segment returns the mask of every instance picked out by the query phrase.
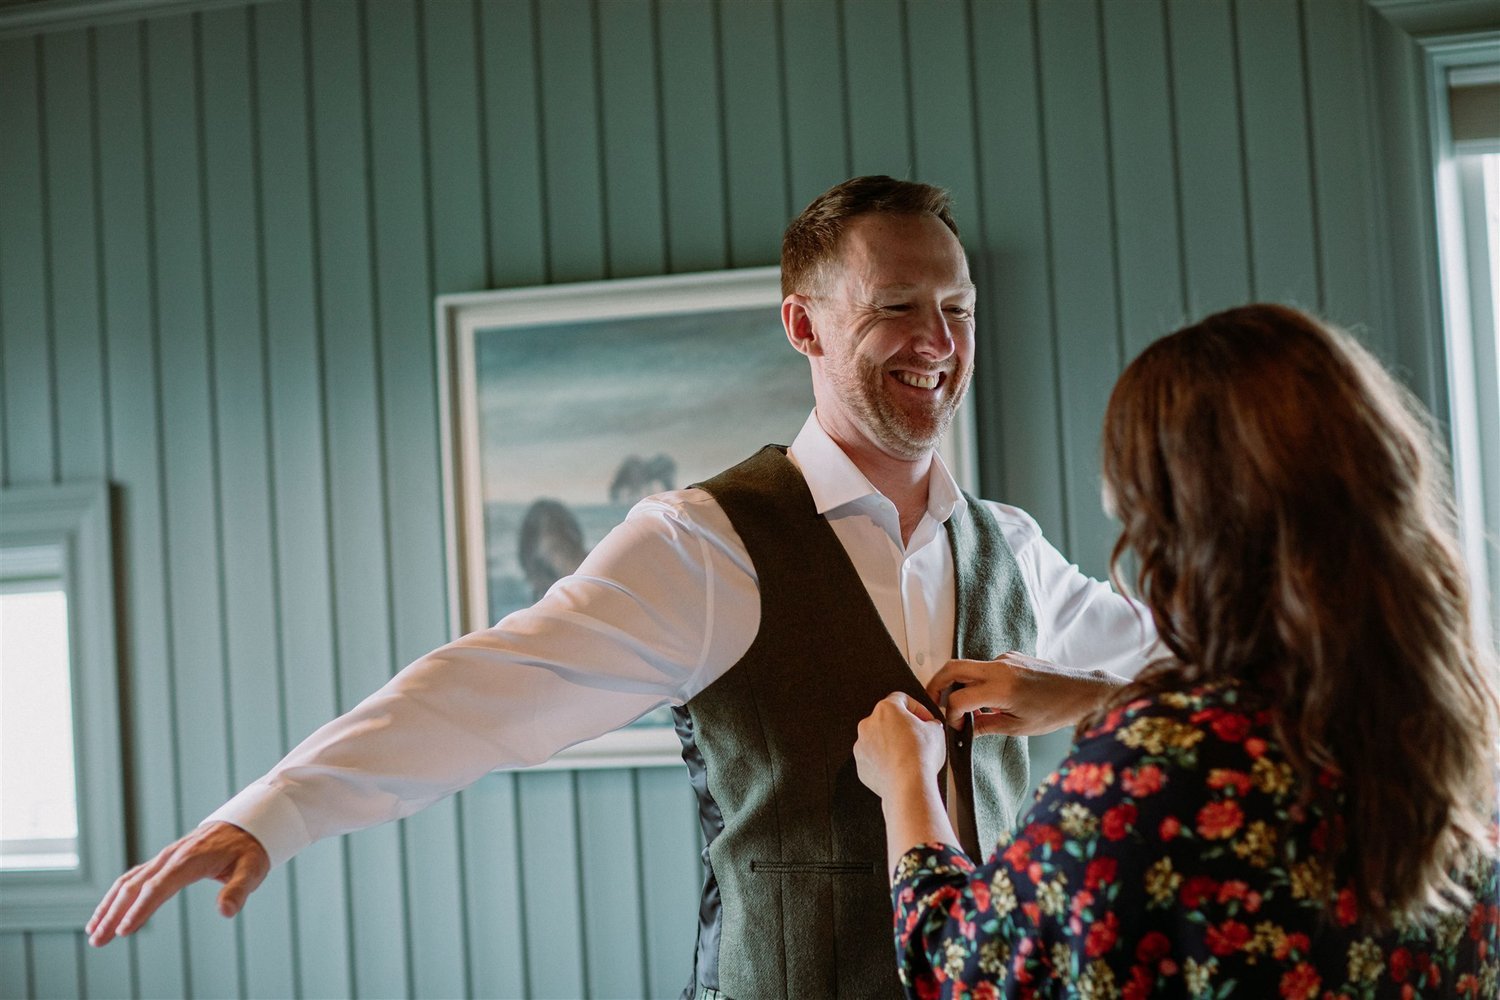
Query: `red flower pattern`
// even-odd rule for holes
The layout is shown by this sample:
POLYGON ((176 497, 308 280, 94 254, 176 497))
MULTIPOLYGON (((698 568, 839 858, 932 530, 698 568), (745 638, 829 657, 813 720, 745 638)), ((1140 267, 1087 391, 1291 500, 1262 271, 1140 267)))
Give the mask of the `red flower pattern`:
POLYGON ((1115 987, 1100 994, 1134 1000, 1186 995, 1188 976, 1205 977, 1209 995, 1290 1000, 1381 1000, 1438 995, 1491 1000, 1500 969, 1500 874, 1492 864, 1470 876, 1476 901, 1461 932, 1440 942, 1430 928, 1414 927, 1373 936, 1362 926, 1353 886, 1340 884, 1326 905, 1293 893, 1288 860, 1314 857, 1314 842, 1337 845, 1340 818, 1324 811, 1327 797, 1300 804, 1302 789, 1258 786, 1257 760, 1285 767, 1267 710, 1247 708, 1239 688, 1207 686, 1173 702, 1147 697, 1115 711, 1081 740, 1021 823, 1019 834, 977 871, 954 848, 923 844, 902 858, 894 891, 898 945, 911 998, 993 1000, 1074 995, 1080 976, 1099 977, 1098 965, 1107 964, 1115 987), (1277 852, 1269 862, 1255 852, 1250 824, 1261 823, 1275 831, 1277 852), (1194 726, 1208 738, 1182 738, 1194 726))

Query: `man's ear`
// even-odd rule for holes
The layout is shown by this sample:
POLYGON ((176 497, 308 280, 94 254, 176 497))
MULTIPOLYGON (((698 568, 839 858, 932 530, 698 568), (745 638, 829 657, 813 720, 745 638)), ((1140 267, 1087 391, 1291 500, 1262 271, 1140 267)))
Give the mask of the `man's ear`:
POLYGON ((781 315, 785 331, 790 343, 798 352, 810 357, 821 356, 822 348, 814 322, 811 298, 799 293, 793 293, 784 298, 781 308, 781 315))

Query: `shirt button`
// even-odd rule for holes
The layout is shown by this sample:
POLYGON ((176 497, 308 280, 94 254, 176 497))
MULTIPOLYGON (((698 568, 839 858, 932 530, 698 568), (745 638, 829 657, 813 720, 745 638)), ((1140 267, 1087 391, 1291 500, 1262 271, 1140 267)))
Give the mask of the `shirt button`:
POLYGON ((919 652, 916 655, 915 660, 916 664, 920 667, 925 665, 926 660, 926 656, 925 652, 919 652))

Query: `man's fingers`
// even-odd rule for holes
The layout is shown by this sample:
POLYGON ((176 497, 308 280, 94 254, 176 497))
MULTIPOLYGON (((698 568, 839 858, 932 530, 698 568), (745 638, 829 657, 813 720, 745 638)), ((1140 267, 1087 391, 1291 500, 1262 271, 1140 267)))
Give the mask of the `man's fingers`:
POLYGON ((174 844, 149 861, 131 869, 117 879, 91 921, 92 926, 90 943, 97 947, 106 944, 116 936, 121 920, 135 901, 143 885, 167 864, 176 849, 174 844))
POLYGON ((117 878, 100 902, 86 924, 85 929, 88 934, 92 935, 110 909, 114 901, 119 895, 125 883, 129 879, 144 866, 136 866, 117 878))
POLYGON ((248 856, 240 859, 236 864, 233 872, 219 893, 217 899, 219 911, 224 917, 233 917, 241 910, 249 894, 253 892, 264 879, 266 872, 248 856))

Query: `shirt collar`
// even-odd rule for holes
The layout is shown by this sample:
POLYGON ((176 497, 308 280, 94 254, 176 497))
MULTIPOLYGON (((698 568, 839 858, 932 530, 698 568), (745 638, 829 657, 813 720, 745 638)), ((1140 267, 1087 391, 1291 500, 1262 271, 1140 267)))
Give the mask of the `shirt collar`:
MULTIPOLYGON (((852 460, 821 426, 815 411, 810 414, 789 450, 790 456, 804 476, 819 514, 826 516, 836 510, 880 495, 852 460)), ((966 501, 939 454, 934 453, 929 480, 928 515, 941 524, 966 506, 966 501)))

